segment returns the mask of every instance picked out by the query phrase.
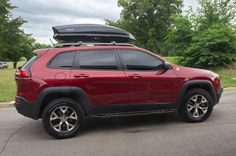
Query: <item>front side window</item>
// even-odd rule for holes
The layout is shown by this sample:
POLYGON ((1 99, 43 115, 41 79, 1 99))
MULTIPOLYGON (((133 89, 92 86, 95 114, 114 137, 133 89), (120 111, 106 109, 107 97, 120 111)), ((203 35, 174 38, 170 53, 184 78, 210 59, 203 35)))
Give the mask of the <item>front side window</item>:
POLYGON ((49 66, 52 68, 70 68, 72 67, 75 54, 75 52, 65 52, 61 53, 55 57, 52 61, 49 66))
POLYGON ((128 70, 154 70, 163 68, 163 62, 159 59, 144 52, 133 50, 125 49, 121 49, 120 48, 119 53, 123 60, 125 65, 128 70))
POLYGON ((79 63, 80 69, 108 69, 110 70, 117 69, 117 66, 115 52, 114 50, 92 50, 90 51, 80 51, 79 54, 79 63))

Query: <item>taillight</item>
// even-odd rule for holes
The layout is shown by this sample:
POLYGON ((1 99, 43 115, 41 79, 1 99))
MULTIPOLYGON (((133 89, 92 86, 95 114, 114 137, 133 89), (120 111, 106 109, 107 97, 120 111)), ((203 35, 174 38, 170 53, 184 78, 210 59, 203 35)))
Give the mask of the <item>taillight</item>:
POLYGON ((30 77, 30 71, 22 69, 17 71, 16 72, 16 77, 21 77, 26 78, 30 77))
POLYGON ((18 104, 20 104, 20 99, 16 97, 15 99, 15 103, 18 104))

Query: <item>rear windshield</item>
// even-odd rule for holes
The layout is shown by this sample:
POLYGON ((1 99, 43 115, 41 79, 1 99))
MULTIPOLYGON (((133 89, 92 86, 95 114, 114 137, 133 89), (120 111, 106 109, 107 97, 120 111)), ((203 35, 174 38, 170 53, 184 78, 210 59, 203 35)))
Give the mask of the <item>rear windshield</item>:
POLYGON ((31 66, 39 57, 39 55, 34 55, 30 60, 23 65, 21 69, 24 69, 29 70, 31 66))

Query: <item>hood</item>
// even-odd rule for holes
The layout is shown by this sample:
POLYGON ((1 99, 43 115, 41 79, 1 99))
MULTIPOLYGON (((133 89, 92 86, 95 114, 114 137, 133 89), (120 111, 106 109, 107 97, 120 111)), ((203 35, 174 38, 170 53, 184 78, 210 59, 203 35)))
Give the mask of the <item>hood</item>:
POLYGON ((219 75, 209 70, 195 68, 185 67, 179 66, 175 66, 176 74, 181 77, 188 77, 190 79, 204 77, 212 78, 211 79, 215 77, 219 77, 219 75))

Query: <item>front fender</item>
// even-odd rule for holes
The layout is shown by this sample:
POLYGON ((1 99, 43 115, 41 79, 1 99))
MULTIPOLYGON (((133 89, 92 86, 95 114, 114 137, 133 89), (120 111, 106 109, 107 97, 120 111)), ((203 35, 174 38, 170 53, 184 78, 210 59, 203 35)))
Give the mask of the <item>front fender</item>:
POLYGON ((191 86, 195 86, 193 87, 198 88, 198 85, 200 89, 202 85, 203 86, 206 86, 209 90, 211 96, 212 96, 214 103, 214 104, 218 103, 217 94, 212 83, 208 80, 190 80, 186 82, 185 82, 179 92, 177 103, 177 110, 181 105, 183 100, 186 93, 191 86))

